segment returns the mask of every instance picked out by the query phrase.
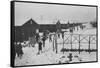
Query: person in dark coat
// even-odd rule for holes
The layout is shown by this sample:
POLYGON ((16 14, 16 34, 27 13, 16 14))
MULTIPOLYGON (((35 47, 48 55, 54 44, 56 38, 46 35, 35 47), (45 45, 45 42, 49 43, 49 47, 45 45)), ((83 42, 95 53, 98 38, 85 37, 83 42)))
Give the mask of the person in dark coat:
POLYGON ((38 54, 42 53, 42 42, 40 40, 38 43, 38 54))
POLYGON ((16 50, 17 56, 21 58, 23 54, 22 47, 21 43, 20 43, 16 46, 16 50))
POLYGON ((58 32, 58 38, 60 38, 60 34, 58 32))
POLYGON ((52 35, 50 33, 49 37, 49 41, 52 42, 52 35))
POLYGON ((73 33, 73 28, 71 28, 70 31, 70 33, 73 33))
POLYGON ((44 35, 42 39, 43 43, 43 47, 45 47, 45 43, 46 37, 44 35))
POLYGON ((39 37, 40 37, 38 32, 37 34, 36 32, 36 38, 35 36, 36 40, 37 44, 38 43, 39 37))
POLYGON ((19 46, 20 50, 19 55, 20 53, 20 59, 22 57, 23 53, 22 46, 20 42, 19 46))
POLYGON ((64 38, 64 32, 62 32, 62 38, 64 38))

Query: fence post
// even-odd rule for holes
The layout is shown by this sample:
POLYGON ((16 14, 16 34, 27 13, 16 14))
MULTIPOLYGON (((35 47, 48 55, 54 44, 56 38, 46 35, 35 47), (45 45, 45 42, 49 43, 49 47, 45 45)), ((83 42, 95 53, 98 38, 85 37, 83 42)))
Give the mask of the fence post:
POLYGON ((90 55, 90 35, 89 37, 89 48, 88 46, 89 53, 90 55))
POLYGON ((54 46, 55 36, 54 34, 53 41, 53 52, 54 50, 54 46))
POLYGON ((71 51, 72 49, 72 33, 71 36, 71 42, 70 40, 71 47, 71 51))
MULTIPOLYGON (((63 38, 63 50, 64 48, 64 36, 63 38)), ((64 55, 64 50, 63 53, 64 55)))
POLYGON ((79 55, 80 53, 80 33, 79 35, 79 55))
POLYGON ((57 55, 57 35, 55 33, 55 43, 56 53, 57 55))

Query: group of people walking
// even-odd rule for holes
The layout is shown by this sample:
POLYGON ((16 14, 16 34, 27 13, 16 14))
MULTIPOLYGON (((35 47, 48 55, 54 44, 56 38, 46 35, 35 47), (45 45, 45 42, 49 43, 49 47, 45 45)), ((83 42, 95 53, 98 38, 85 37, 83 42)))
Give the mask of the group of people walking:
MULTIPOLYGON (((39 35, 39 33, 36 33, 34 38, 36 43, 38 44, 38 50, 37 55, 38 55, 44 52, 45 50, 45 42, 47 39, 48 37, 49 41, 50 42, 54 41, 52 39, 52 34, 46 34, 44 31, 42 36, 39 35)), ((18 57, 19 58, 21 59, 24 53, 22 48, 24 47, 21 43, 23 42, 16 42, 15 45, 15 49, 14 58, 18 57)), ((62 37, 64 37, 64 33, 62 33, 62 37)), ((30 46, 29 47, 33 45, 28 44, 26 44, 30 46)))
POLYGON ((44 32, 41 38, 38 32, 35 37, 36 41, 37 44, 38 42, 38 53, 36 54, 39 54, 43 52, 43 48, 45 48, 45 42, 47 38, 47 36, 45 32, 44 32))

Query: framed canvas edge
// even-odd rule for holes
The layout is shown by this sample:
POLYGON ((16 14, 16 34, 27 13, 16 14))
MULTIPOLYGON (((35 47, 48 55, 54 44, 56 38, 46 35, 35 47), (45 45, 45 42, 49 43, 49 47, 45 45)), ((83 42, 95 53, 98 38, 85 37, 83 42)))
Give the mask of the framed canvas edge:
POLYGON ((10 35, 11 39, 10 37, 10 46, 11 44, 10 49, 10 66, 13 67, 24 67, 37 66, 43 66, 56 65, 62 65, 67 64, 65 65, 70 64, 76 64, 89 63, 93 63, 98 62, 98 6, 96 5, 90 5, 76 4, 72 4, 62 3, 58 3, 44 2, 30 1, 10 1, 10 16, 11 14, 10 19, 11 24, 10 22, 11 25, 9 26, 11 26, 10 31, 11 34, 10 35), (97 45, 96 46, 97 50, 96 55, 96 61, 92 61, 80 62, 67 63, 55 64, 49 64, 35 65, 30 65, 18 66, 14 66, 14 59, 13 61, 15 48, 13 45, 14 45, 15 37, 14 39, 15 35, 14 29, 15 17, 15 10, 14 12, 15 6, 15 2, 28 3, 34 3, 43 4, 47 4, 60 5, 64 5, 77 6, 91 7, 96 7, 96 14, 97 28, 96 27, 97 36, 96 34, 97 40, 96 38, 97 42, 96 40, 97 45))
POLYGON ((13 56, 15 49, 14 45, 13 47, 14 43, 14 33, 15 35, 14 28, 14 1, 10 1, 10 9, 11 7, 10 12, 10 16, 11 14, 10 20, 11 24, 10 22, 11 29, 10 27, 10 34, 11 32, 10 37, 11 37, 10 40, 10 45, 11 43, 10 49, 10 53, 11 51, 10 56, 10 66, 13 67, 14 67, 14 54, 13 56))

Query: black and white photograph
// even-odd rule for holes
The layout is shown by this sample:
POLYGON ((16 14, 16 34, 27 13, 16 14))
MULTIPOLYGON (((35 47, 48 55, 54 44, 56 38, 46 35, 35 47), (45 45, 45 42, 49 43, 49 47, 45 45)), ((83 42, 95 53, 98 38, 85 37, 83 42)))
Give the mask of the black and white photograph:
POLYGON ((97 40, 98 33, 97 29, 98 25, 97 20, 97 6, 87 5, 82 5, 66 4, 48 3, 32 2, 28 2, 12 1, 11 10, 14 11, 10 14, 12 14, 12 36, 11 55, 11 62, 13 65, 14 66, 27 66, 34 65, 32 66, 47 65, 66 64, 76 63, 93 62, 97 62, 98 58, 97 59, 98 47, 98 38, 97 40))

